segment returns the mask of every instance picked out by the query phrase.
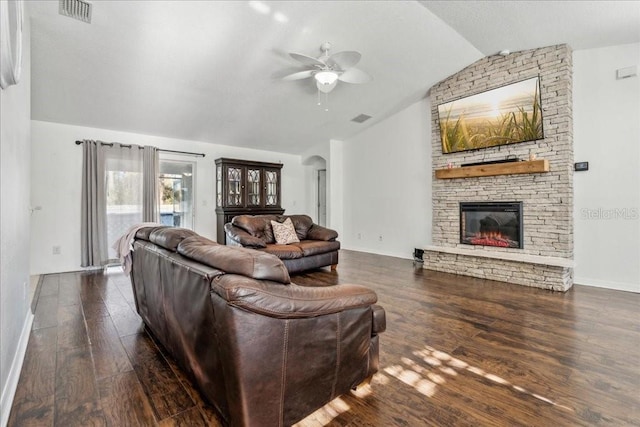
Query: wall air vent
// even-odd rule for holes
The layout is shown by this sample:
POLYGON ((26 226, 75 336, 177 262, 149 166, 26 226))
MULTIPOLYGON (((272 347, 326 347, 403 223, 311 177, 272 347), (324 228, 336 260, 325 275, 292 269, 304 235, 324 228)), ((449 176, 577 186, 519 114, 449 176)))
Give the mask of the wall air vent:
POLYGON ((365 114, 360 114, 352 119, 351 121, 354 122, 358 123, 362 123, 367 120, 373 117, 365 114))
POLYGON ((91 23, 92 8, 92 4, 82 0, 59 0, 59 14, 73 18, 83 22, 91 23))

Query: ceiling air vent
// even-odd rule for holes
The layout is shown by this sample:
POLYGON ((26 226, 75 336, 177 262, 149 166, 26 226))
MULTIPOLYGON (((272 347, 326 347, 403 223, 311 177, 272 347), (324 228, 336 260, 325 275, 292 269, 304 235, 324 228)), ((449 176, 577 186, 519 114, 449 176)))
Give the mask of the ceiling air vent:
POLYGON ((81 0, 59 0, 59 14, 70 17, 87 23, 91 23, 91 17, 92 7, 91 3, 81 0))
POLYGON ((365 114, 360 114, 352 119, 351 121, 358 123, 362 123, 367 120, 373 117, 365 114))

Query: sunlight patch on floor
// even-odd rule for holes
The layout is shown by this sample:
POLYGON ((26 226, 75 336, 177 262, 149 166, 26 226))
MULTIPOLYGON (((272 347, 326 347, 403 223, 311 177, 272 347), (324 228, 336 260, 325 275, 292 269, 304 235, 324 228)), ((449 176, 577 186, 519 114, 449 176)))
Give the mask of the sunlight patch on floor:
POLYGON ((550 399, 535 393, 531 392, 520 386, 512 384, 500 376, 489 373, 479 367, 473 366, 446 353, 426 345, 422 350, 413 351, 413 355, 420 358, 428 367, 421 366, 410 358, 403 356, 400 361, 406 366, 395 364, 382 369, 385 373, 412 387, 420 393, 430 398, 437 392, 437 385, 445 385, 447 376, 455 377, 462 371, 467 371, 497 384, 511 388, 520 393, 526 394, 546 403, 570 411, 574 409, 558 404, 550 399), (446 375, 445 377, 431 370, 435 369, 446 375))
MULTIPOLYGON (((370 396, 375 391, 376 385, 386 385, 395 378, 399 381, 409 386, 421 394, 429 398, 435 395, 438 387, 446 384, 448 378, 456 377, 465 371, 484 378, 498 385, 508 387, 520 393, 528 395, 548 404, 570 411, 574 409, 559 404, 548 398, 529 391, 523 387, 511 383, 507 380, 497 375, 487 372, 479 367, 473 366, 444 352, 426 345, 423 349, 414 351, 413 355, 420 359, 424 366, 408 357, 401 357, 400 363, 387 366, 374 375, 370 384, 362 384, 355 390, 351 391, 352 395, 360 399, 370 396)), ((322 427, 328 425, 337 417, 351 408, 345 401, 338 397, 299 422, 293 427, 322 427)))
POLYGON ((371 384, 368 384, 364 385, 358 386, 356 390, 352 390, 351 393, 352 394, 357 397, 361 399, 366 397, 372 394, 373 390, 371 386, 371 384))
POLYGON ((112 275, 123 274, 123 268, 121 265, 117 264, 112 264, 105 267, 104 272, 105 275, 112 275))
POLYGON ((405 369, 399 365, 395 365, 384 368, 384 372, 396 378, 415 389, 420 393, 428 397, 432 397, 435 393, 437 384, 423 377, 418 373, 413 370, 405 369))
POLYGON ((317 410, 299 422, 293 425, 293 427, 321 427, 326 425, 342 413, 350 410, 350 406, 339 397, 317 410))

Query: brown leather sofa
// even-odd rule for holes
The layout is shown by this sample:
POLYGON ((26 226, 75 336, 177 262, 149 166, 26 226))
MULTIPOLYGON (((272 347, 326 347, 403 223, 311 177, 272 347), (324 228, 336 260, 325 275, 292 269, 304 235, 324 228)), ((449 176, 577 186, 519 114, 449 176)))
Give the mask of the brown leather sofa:
POLYGON ((340 247, 340 242, 336 240, 338 236, 338 232, 313 223, 312 219, 306 215, 240 215, 233 218, 230 223, 225 224, 226 239, 227 245, 251 248, 273 254, 282 260, 290 273, 328 266, 335 270, 338 263, 338 251, 340 247), (287 218, 291 219, 300 242, 283 245, 276 244, 271 225, 271 221, 284 222, 287 218))
POLYGON ((378 334, 385 330, 385 312, 377 303, 377 294, 363 286, 348 284, 316 287, 300 286, 290 282, 288 271, 276 256, 250 249, 220 245, 189 230, 169 227, 149 227, 138 230, 133 245, 131 278, 137 310, 150 331, 197 385, 207 400, 216 407, 226 424, 233 426, 284 426, 291 425, 372 376, 378 369, 378 334))

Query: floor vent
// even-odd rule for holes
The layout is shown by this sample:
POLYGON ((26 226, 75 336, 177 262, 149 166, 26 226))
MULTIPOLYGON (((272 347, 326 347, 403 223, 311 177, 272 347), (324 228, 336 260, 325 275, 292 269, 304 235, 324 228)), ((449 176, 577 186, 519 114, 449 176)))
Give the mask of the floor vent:
POLYGON ((59 0, 59 14, 70 17, 86 23, 91 23, 92 8, 92 4, 82 0, 59 0))
POLYGON ((360 114, 352 119, 351 121, 358 123, 362 123, 367 120, 373 117, 365 114, 360 114))

